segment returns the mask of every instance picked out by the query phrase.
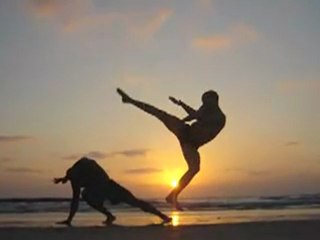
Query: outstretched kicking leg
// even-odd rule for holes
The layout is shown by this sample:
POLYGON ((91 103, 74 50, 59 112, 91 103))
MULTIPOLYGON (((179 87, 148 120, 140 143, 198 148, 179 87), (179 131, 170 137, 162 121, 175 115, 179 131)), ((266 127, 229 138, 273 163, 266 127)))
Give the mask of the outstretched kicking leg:
POLYGON ((183 131, 186 131, 187 125, 180 119, 174 116, 167 113, 166 112, 151 105, 134 99, 129 96, 125 92, 118 88, 117 91, 118 93, 122 98, 123 103, 129 103, 157 118, 180 140, 182 138, 186 135, 183 131))

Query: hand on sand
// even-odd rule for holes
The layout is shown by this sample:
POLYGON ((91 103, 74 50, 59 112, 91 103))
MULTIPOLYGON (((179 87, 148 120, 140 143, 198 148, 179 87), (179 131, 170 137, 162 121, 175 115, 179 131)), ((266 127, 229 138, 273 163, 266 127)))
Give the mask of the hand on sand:
POLYGON ((108 216, 106 220, 102 222, 104 223, 103 224, 107 225, 108 227, 108 225, 112 225, 113 223, 116 219, 116 217, 112 215, 113 216, 108 216))
POLYGON ((117 88, 117 93, 122 97, 122 101, 123 103, 127 103, 130 102, 131 98, 130 99, 129 95, 127 95, 124 91, 119 88, 117 88))
POLYGON ((71 221, 67 220, 63 220, 65 221, 60 221, 56 222, 56 224, 63 225, 72 226, 71 223, 71 221))

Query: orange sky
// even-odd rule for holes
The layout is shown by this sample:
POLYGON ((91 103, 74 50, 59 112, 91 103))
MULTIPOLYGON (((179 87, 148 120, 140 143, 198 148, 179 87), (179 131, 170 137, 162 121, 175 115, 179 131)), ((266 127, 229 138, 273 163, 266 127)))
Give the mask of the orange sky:
POLYGON ((207 196, 237 196, 319 192, 320 168, 319 136, 320 126, 319 102, 320 80, 319 64, 320 48, 319 12, 320 4, 314 1, 282 0, 278 1, 186 0, 147 0, 127 1, 75 0, 72 5, 62 0, 3 0, 0 9, 0 197, 66 196, 70 194, 69 186, 53 186, 51 178, 61 176, 80 156, 87 155, 93 157, 106 169, 111 176, 140 196, 151 197, 164 197, 170 189, 172 181, 178 179, 187 168, 176 140, 159 122, 134 108, 122 104, 115 91, 116 87, 121 87, 134 97, 151 103, 181 118, 186 115, 168 100, 168 95, 176 96, 196 108, 201 104, 200 94, 209 89, 215 89, 220 95, 220 104, 227 117, 226 127, 215 140, 201 148, 201 171, 184 193, 184 197, 207 196))

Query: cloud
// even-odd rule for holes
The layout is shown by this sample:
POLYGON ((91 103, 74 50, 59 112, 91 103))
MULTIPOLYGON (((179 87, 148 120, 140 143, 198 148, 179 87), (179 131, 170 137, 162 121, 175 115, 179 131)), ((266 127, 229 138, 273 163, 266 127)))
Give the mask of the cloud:
POLYGON ((255 170, 251 169, 235 168, 229 168, 224 171, 229 172, 237 172, 250 176, 265 176, 270 174, 270 171, 266 170, 255 170))
POLYGON ((282 93, 287 94, 294 94, 303 92, 304 93, 319 93, 320 89, 320 79, 294 79, 288 80, 290 79, 286 80, 280 80, 277 84, 276 86, 278 90, 282 93))
POLYGON ((257 39, 258 35, 256 31, 253 27, 243 23, 233 25, 225 34, 216 34, 208 36, 203 36, 193 39, 192 44, 194 48, 207 51, 212 52, 231 49, 233 47, 255 41, 257 39))
POLYGON ((108 153, 106 153, 98 151, 91 151, 87 153, 81 154, 74 154, 62 157, 62 159, 67 160, 75 160, 79 159, 84 156, 91 158, 98 159, 103 159, 113 157, 117 157, 115 156, 121 155, 126 157, 130 157, 145 156, 149 150, 150 149, 129 149, 131 150, 126 150, 116 151, 108 153))
POLYGON ((136 86, 140 86, 151 81, 152 79, 152 78, 144 76, 144 75, 132 73, 127 73, 123 72, 119 77, 120 80, 126 84, 128 84, 136 86))
POLYGON ((213 0, 196 0, 200 5, 202 7, 205 9, 209 9, 213 7, 213 0))
POLYGON ((129 85, 133 87, 138 87, 138 88, 148 92, 150 89, 155 87, 156 83, 159 79, 153 75, 153 76, 137 71, 131 71, 125 72, 127 71, 121 71, 123 72, 119 73, 118 74, 115 78, 117 82, 118 86, 119 84, 119 80, 122 84, 123 85, 129 85))
POLYGON ((59 0, 30 0, 30 7, 31 11, 37 18, 45 19, 57 24, 65 32, 74 32, 92 27, 93 27, 112 24, 118 17, 118 14, 112 13, 108 14, 98 13, 94 12, 94 5, 92 0, 75 0, 71 1, 59 0))
POLYGON ((10 143, 23 141, 27 141, 32 139, 32 137, 28 136, 18 135, 14 135, 10 136, 6 135, 0 135, 0 143, 10 143))
POLYGON ((58 12, 62 11, 63 5, 63 4, 62 0, 31 0, 30 3, 30 8, 33 12, 39 16, 44 17, 50 17, 58 14, 58 12))
POLYGON ((62 159, 67 160, 77 160, 85 156, 90 158, 99 159, 103 159, 110 156, 109 155, 109 154, 98 151, 92 151, 85 153, 73 154, 62 157, 62 159))
POLYGON ((152 168, 136 168, 132 169, 129 169, 125 170, 125 173, 130 174, 147 174, 158 173, 163 171, 162 169, 152 168))
POLYGON ((174 12, 170 9, 160 9, 155 12, 155 13, 143 16, 144 20, 142 23, 138 23, 138 24, 131 21, 135 19, 129 17, 127 21, 128 30, 129 30, 136 36, 141 39, 149 39, 153 37, 161 28, 168 20, 173 13, 174 12))
POLYGON ((62 159, 67 160, 76 160, 82 158, 80 157, 84 155, 81 154, 71 154, 73 155, 69 155, 62 157, 62 159))
POLYGON ((192 43, 194 47, 201 49, 212 51, 223 49, 227 49, 231 47, 232 45, 232 40, 229 36, 219 35, 215 35, 213 36, 205 37, 201 37, 193 40, 193 43, 192 43))
POLYGON ((150 149, 130 149, 132 150, 128 150, 118 151, 110 153, 111 156, 120 155, 122 155, 126 157, 132 157, 141 156, 145 156, 149 150, 150 149))
POLYGON ((100 159, 103 159, 107 157, 108 155, 102 152, 96 151, 92 151, 88 153, 85 155, 92 158, 100 159))
POLYGON ((71 1, 59 0, 32 0, 30 6, 31 11, 36 17, 48 20, 60 26, 63 32, 73 33, 74 32, 89 30, 94 28, 98 28, 102 30, 110 30, 114 26, 125 31, 125 33, 133 35, 140 39, 148 40, 154 36, 168 20, 173 13, 173 11, 169 9, 158 9, 154 11, 149 11, 139 12, 115 10, 111 11, 106 9, 98 9, 96 8, 93 0, 75 0, 71 1))
POLYGON ((7 162, 11 162, 15 160, 15 159, 8 157, 2 157, 0 160, 0 162, 4 163, 7 162))
POLYGON ((243 23, 240 23, 233 26, 230 31, 230 35, 232 38, 234 42, 241 43, 253 42, 254 41, 258 38, 258 34, 255 29, 251 26, 243 23))
POLYGON ((295 146, 300 145, 300 142, 296 141, 288 141, 286 144, 286 146, 295 146))
POLYGON ((42 173, 43 171, 38 169, 34 169, 25 167, 8 167, 10 168, 6 168, 5 171, 9 172, 20 173, 42 173))
POLYGON ((247 175, 256 176, 265 176, 270 174, 270 171, 266 170, 246 170, 245 173, 246 171, 247 175))

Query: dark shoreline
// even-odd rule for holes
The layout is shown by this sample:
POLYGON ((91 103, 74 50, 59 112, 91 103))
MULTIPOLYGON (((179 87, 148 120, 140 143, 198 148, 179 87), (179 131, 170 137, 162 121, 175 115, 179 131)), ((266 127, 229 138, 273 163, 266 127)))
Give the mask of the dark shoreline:
POLYGON ((28 203, 39 202, 64 202, 69 201, 72 199, 70 198, 62 198, 48 197, 44 197, 42 198, 0 198, 0 203, 6 203, 10 202, 15 203, 24 202, 28 203))
POLYGON ((173 226, 141 226, 137 227, 119 226, 120 225, 105 227, 20 227, 0 227, 0 235, 1 239, 12 239, 10 240, 22 239, 26 240, 31 239, 37 240, 44 239, 48 240, 57 239, 81 240, 90 239, 94 240, 107 239, 111 240, 122 239, 120 240, 133 239, 145 240, 149 239, 158 240, 162 239, 175 240, 181 239, 186 240, 196 239, 203 240, 256 240, 318 240, 320 237, 320 220, 287 220, 285 221, 255 222, 243 223, 218 224, 206 225, 187 225, 175 227, 173 226))

